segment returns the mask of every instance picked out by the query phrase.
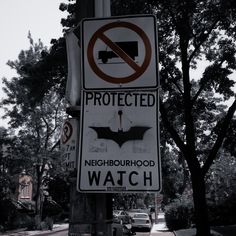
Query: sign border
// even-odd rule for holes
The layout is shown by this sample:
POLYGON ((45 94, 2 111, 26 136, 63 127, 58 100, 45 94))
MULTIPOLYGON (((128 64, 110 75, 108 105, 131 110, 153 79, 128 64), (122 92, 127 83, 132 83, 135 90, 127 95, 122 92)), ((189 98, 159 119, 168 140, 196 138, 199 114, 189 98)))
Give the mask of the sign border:
MULTIPOLYGON (((156 193, 161 192, 162 188, 162 180, 161 167, 160 144, 160 136, 159 117, 159 113, 158 115, 159 107, 159 93, 157 90, 147 91, 150 92, 155 92, 156 94, 156 117, 157 123, 156 121, 157 127, 156 125, 157 153, 157 168, 158 174, 157 172, 158 177, 159 189, 136 189, 138 190, 133 189, 129 189, 121 191, 109 190, 105 188, 100 190, 99 189, 93 190, 95 189, 81 189, 81 177, 80 170, 82 167, 82 154, 83 142, 82 140, 84 128, 84 116, 85 110, 84 101, 85 93, 90 91, 83 90, 81 96, 82 99, 81 104, 82 104, 81 108, 80 129, 79 149, 77 169, 78 173, 77 174, 77 181, 76 188, 77 186, 77 191, 87 193, 119 193, 124 192, 128 193, 149 192, 154 192, 156 193)), ((140 93, 145 91, 137 91, 140 92, 140 93)), ((92 91, 95 92, 97 91, 92 91)), ((98 91, 101 92, 103 91, 98 91)), ((113 91, 108 91, 111 92, 113 91)))
POLYGON ((63 125, 61 131, 60 143, 61 147, 60 146, 61 154, 60 156, 62 165, 64 167, 66 172, 68 172, 68 173, 73 171, 76 170, 78 163, 77 156, 78 158, 79 149, 78 145, 79 141, 79 132, 80 120, 76 118, 68 118, 64 120, 63 121, 63 125), (66 123, 72 128, 72 132, 69 138, 64 143, 62 140, 62 136, 63 128, 66 123), (74 167, 72 168, 67 166, 67 162, 63 159, 63 157, 65 154, 70 152, 74 151, 74 156, 71 155, 70 158, 74 163, 74 167), (72 151, 72 149, 64 151, 66 150, 68 146, 71 147, 72 145, 72 140, 74 140, 75 141, 74 148, 72 151), (64 166, 65 164, 65 168, 64 166))
MULTIPOLYGON (((81 69, 82 67, 82 88, 87 91, 90 90, 96 91, 109 90, 115 91, 116 90, 150 90, 157 89, 159 85, 159 72, 158 74, 159 68, 158 52, 157 35, 157 27, 156 18, 154 15, 150 14, 145 14, 147 15, 135 15, 117 16, 113 17, 97 18, 85 18, 82 20, 81 29, 81 45, 85 45, 84 44, 84 39, 83 35, 84 29, 84 23, 90 21, 96 21, 112 20, 106 24, 113 23, 112 19, 113 20, 119 20, 123 19, 125 22, 125 19, 138 18, 153 18, 154 28, 154 33, 155 37, 154 38, 155 42, 153 46, 150 47, 154 49, 151 55, 155 58, 156 68, 155 66, 156 69, 153 75, 156 79, 156 81, 155 85, 151 86, 140 86, 132 86, 120 87, 118 83, 117 82, 117 87, 104 87, 99 88, 95 87, 95 88, 91 86, 89 88, 85 86, 85 68, 84 70, 85 63, 84 58, 85 54, 87 57, 87 50, 82 46, 82 52, 81 54, 82 58, 81 62, 82 64, 81 69)), ((102 77, 101 80, 106 81, 102 77)), ((100 27, 102 28, 104 25, 100 27)), ((92 67, 91 70, 93 70, 92 67)))
POLYGON ((122 84, 130 82, 135 80, 144 73, 147 68, 148 67, 151 60, 151 45, 149 40, 147 36, 143 30, 136 25, 129 22, 122 21, 118 22, 112 22, 105 25, 98 29, 93 35, 89 42, 87 51, 88 59, 90 66, 95 73, 96 74, 103 80, 107 82, 118 84, 122 84), (128 76, 117 78, 119 77, 113 77, 104 73, 96 64, 93 57, 93 51, 97 38, 99 38, 99 33, 100 35, 100 39, 106 43, 111 43, 107 46, 112 47, 112 51, 116 50, 118 54, 119 51, 119 56, 132 67, 135 71, 136 72, 128 76), (129 60, 129 57, 123 50, 116 46, 116 44, 112 44, 111 40, 106 37, 103 33, 107 30, 112 29, 112 27, 114 28, 118 27, 122 27, 130 29, 136 32, 142 39, 144 43, 145 47, 145 51, 146 51, 144 60, 141 66, 138 66, 133 60, 129 60), (111 81, 113 80, 114 82, 111 81))

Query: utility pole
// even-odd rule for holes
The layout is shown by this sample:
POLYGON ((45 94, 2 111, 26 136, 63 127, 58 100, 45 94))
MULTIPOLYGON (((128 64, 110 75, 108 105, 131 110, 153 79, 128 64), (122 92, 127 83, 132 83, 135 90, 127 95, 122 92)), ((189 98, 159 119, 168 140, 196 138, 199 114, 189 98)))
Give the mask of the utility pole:
MULTIPOLYGON (((104 193, 81 193, 77 191, 76 186, 77 171, 75 171, 70 173, 70 215, 69 232, 69 236, 112 236, 112 195, 104 193)), ((76 5, 76 20, 78 23, 84 18, 100 17, 105 16, 109 16, 110 0, 77 0, 76 5)), ((67 108, 66 112, 74 118, 80 120, 80 104, 73 104, 73 106, 67 108)), ((78 37, 78 28, 74 32, 78 37)))

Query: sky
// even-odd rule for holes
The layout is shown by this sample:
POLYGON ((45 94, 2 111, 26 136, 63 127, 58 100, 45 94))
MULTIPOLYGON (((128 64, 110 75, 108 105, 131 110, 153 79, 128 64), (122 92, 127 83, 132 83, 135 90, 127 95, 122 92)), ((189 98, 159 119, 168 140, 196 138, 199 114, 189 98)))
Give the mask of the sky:
MULTIPOLYGON (((20 51, 29 49, 28 31, 29 32, 36 43, 40 38, 43 44, 49 48, 51 39, 63 36, 62 27, 60 23, 61 18, 66 18, 68 13, 60 11, 59 8, 61 2, 68 3, 68 0, 0 0, 0 100, 4 97, 4 93, 2 91, 2 78, 5 77, 9 79, 16 75, 15 71, 11 69, 6 64, 8 60, 17 60, 20 51)), ((0 109, 0 126, 7 127, 7 120, 2 119, 3 110, 0 109)))

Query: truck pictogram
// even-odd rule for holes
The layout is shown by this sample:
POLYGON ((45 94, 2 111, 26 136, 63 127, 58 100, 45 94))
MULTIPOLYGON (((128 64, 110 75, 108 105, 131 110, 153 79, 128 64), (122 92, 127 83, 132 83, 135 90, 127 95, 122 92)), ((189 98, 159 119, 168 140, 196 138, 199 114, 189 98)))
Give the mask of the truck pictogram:
MULTIPOLYGON (((138 56, 138 42, 136 41, 123 41, 119 42, 113 42, 118 46, 128 55, 134 60, 135 60, 135 57, 138 56)), ((106 50, 99 51, 98 54, 98 59, 100 59, 104 64, 108 62, 108 58, 109 59, 120 57, 117 54, 107 47, 106 50)))

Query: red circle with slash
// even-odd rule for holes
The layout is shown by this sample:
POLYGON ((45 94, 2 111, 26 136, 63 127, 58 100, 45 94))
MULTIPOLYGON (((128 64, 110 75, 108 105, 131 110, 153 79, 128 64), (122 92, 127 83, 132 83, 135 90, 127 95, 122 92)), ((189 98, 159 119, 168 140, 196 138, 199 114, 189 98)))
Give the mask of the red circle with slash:
POLYGON ((137 79, 144 73, 148 66, 150 62, 152 49, 151 48, 151 44, 147 36, 143 30, 136 25, 128 22, 119 21, 117 22, 113 22, 105 25, 97 30, 93 35, 89 42, 87 52, 88 61, 92 69, 96 75, 102 79, 107 82, 118 84, 128 83, 137 79), (103 72, 97 65, 95 61, 93 53, 95 44, 98 39, 102 40, 107 46, 111 48, 113 52, 114 52, 128 64, 135 71, 131 75, 124 77, 117 77, 111 76, 103 72), (140 66, 125 52, 115 43, 103 33, 107 31, 115 28, 127 28, 133 31, 138 34, 143 41, 145 49, 145 54, 143 62, 140 66))
POLYGON ((67 143, 67 142, 70 138, 72 136, 73 130, 72 125, 67 121, 66 121, 63 126, 62 132, 62 136, 61 139, 63 144, 67 143))

